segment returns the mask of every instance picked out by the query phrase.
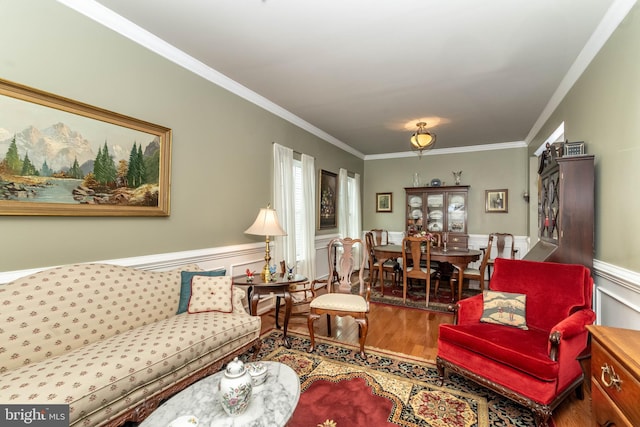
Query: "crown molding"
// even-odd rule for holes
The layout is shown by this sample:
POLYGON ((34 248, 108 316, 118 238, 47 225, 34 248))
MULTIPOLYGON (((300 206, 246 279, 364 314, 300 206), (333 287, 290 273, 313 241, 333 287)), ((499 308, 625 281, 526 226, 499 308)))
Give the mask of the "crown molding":
POLYGON ((525 139, 528 145, 532 141, 555 110, 597 54, 637 1, 638 0, 616 0, 610 7, 598 26, 589 39, 552 96, 529 132, 525 139))
MULTIPOLYGON (((466 153, 497 150, 501 150, 517 148, 526 148, 528 144, 524 141, 516 141, 510 142, 469 146, 437 149, 432 149, 425 152, 421 155, 426 156, 454 154, 466 153)), ((378 160, 399 158, 414 157, 417 155, 414 151, 406 151, 408 152, 387 153, 383 154, 367 155, 364 158, 365 161, 370 160, 378 160)))

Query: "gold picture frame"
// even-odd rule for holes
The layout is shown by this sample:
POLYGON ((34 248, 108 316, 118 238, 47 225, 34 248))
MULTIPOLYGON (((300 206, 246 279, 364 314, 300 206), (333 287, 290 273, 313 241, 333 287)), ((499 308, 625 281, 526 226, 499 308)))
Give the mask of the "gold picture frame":
POLYGON ((499 189, 495 190, 485 190, 485 213, 508 213, 508 189, 499 189))
POLYGON ((318 195, 318 229, 329 229, 337 227, 337 174, 324 170, 320 170, 319 188, 318 195))
POLYGON ((171 129, 133 118, 12 82, 0 79, 0 160, 0 215, 55 216, 169 216, 170 210, 171 129))
POLYGON ((376 193, 376 213, 392 213, 392 192, 387 192, 385 193, 376 193))

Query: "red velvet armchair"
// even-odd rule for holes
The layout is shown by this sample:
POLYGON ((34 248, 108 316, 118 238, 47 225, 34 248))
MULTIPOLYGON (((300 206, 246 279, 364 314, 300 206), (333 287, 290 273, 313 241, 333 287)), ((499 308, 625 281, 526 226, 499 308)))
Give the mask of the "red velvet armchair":
POLYGON ((483 294, 458 301, 454 325, 441 325, 439 329, 437 364, 441 384, 447 369, 474 381, 531 409, 538 426, 546 426, 552 412, 574 389, 580 399, 584 398, 582 386, 584 377, 578 357, 587 348, 588 334, 585 326, 593 323, 596 314, 591 310, 593 281, 587 268, 581 265, 577 265, 505 259, 496 259, 494 272, 489 283, 490 291, 526 295, 526 330, 511 326, 481 322, 484 306, 483 294))

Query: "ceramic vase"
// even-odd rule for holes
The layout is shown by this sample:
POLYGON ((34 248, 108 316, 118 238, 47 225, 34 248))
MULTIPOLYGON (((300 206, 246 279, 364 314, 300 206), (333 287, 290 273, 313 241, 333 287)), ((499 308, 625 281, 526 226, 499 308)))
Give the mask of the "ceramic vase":
POLYGON ((239 415, 248 407, 252 392, 252 380, 250 375, 243 362, 236 357, 233 361, 229 362, 222 378, 219 383, 219 394, 221 403, 226 413, 231 416, 239 415))

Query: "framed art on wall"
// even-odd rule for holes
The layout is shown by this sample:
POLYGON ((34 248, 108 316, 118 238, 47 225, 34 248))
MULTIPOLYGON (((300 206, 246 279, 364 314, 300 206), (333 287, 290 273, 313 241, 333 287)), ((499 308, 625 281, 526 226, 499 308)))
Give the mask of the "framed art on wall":
POLYGON ((337 174, 323 170, 321 170, 320 173, 319 185, 318 222, 318 229, 323 229, 336 228, 337 226, 336 216, 337 208, 337 174))
POLYGON ((485 190, 485 212, 490 213, 508 213, 508 189, 500 189, 498 190, 485 190))
POLYGON ((388 213, 392 212, 392 193, 376 193, 376 212, 386 212, 388 213))
POLYGON ((171 130, 167 128, 18 84, 0 79, 0 195, 0 215, 61 216, 168 216, 170 208, 169 197, 171 154, 171 130))

